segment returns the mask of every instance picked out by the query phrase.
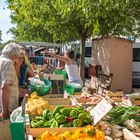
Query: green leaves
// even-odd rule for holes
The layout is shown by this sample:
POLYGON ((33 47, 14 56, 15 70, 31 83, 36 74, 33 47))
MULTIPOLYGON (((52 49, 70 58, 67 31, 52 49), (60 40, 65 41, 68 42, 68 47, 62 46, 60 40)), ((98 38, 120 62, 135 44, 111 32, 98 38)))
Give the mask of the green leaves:
POLYGON ((84 52, 85 42, 88 37, 95 36, 102 36, 111 35, 116 36, 125 35, 123 36, 131 35, 135 35, 140 36, 140 15, 140 0, 7 0, 9 5, 9 9, 12 10, 12 14, 11 19, 12 23, 17 25, 11 31, 15 37, 16 41, 35 41, 58 42, 65 42, 73 40, 81 40, 82 44, 80 54, 83 59, 81 62, 82 70, 82 78, 84 75, 84 62, 85 64, 84 57, 85 59, 84 52))
MULTIPOLYGON (((31 40, 34 38, 34 40, 39 40, 40 36, 34 36, 32 39, 30 30, 32 29, 33 31, 40 32, 40 28, 41 29, 43 36, 49 36, 51 35, 50 39, 54 41, 60 40, 65 41, 73 39, 74 40, 80 38, 76 35, 82 35, 86 30, 87 37, 92 33, 95 35, 102 35, 100 36, 109 35, 122 35, 120 34, 126 35, 134 32, 134 29, 139 35, 139 30, 140 19, 138 15, 140 14, 139 5, 140 7, 140 0, 133 1, 127 0, 117 0, 119 1, 113 0, 70 0, 72 1, 66 0, 39 0, 41 1, 33 0, 6 0, 9 4, 9 9, 13 10, 11 18, 13 23, 17 24, 17 27, 15 28, 16 32, 13 32, 17 38, 23 35, 28 36, 28 39, 31 40), (26 28, 26 32, 24 32, 24 26, 31 27, 31 29, 26 28), (48 34, 46 34, 46 29, 47 31, 48 34), (83 29, 79 29, 79 27, 82 28, 83 29), (123 30, 125 27, 125 31, 123 30)), ((44 42, 48 38, 41 37, 44 42)))

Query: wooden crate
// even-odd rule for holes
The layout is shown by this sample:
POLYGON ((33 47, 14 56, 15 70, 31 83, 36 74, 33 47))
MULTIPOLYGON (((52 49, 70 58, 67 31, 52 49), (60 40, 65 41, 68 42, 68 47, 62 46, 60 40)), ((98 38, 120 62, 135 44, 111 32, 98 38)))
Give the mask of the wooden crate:
POLYGON ((122 98, 124 95, 123 91, 118 91, 114 92, 110 91, 107 91, 106 95, 107 93, 107 97, 108 96, 113 100, 116 102, 122 102, 122 98))
POLYGON ((48 100, 49 105, 71 105, 71 100, 68 98, 46 98, 47 102, 48 100))
POLYGON ((69 131, 73 132, 81 127, 72 127, 58 128, 30 128, 30 126, 27 126, 26 129, 27 135, 32 135, 34 138, 40 135, 46 131, 53 132, 51 131, 55 131, 61 133, 62 133, 68 130, 71 130, 69 131))
POLYGON ((68 98, 63 98, 63 95, 61 94, 48 94, 47 96, 43 96, 43 99, 47 100, 50 106, 51 105, 71 105, 71 100, 68 98))
MULTIPOLYGON (((61 133, 67 130, 69 130, 73 132, 74 131, 77 129, 81 128, 79 127, 72 127, 58 128, 31 128, 30 123, 29 124, 30 120, 31 115, 30 117, 28 114, 29 118, 28 117, 29 121, 27 121, 26 126, 26 131, 27 135, 33 135, 31 136, 36 137, 40 135, 46 131, 52 132, 53 131, 60 132, 61 133)), ((54 105, 50 105, 50 110, 52 110, 56 107, 54 105)), ((67 107, 72 108, 76 106, 71 105, 65 105, 65 107, 67 107)))
POLYGON ((123 91, 117 91, 115 92, 107 91, 107 95, 110 97, 123 97, 124 95, 123 91))
POLYGON ((47 95, 43 97, 47 98, 63 98, 64 95, 62 94, 47 94, 47 95))
POLYGON ((140 99, 134 98, 136 99, 131 99, 132 105, 140 106, 140 99))

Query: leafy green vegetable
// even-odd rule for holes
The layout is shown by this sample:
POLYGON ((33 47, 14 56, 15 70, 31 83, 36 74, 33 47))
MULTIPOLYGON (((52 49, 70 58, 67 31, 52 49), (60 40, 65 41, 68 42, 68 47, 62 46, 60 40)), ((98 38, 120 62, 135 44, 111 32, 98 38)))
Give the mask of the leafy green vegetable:
POLYGON ((111 110, 108 114, 108 115, 112 117, 107 121, 110 122, 112 124, 121 124, 126 120, 131 119, 135 119, 137 121, 138 118, 137 115, 140 111, 140 107, 138 106, 123 107, 116 106, 116 107, 111 110))

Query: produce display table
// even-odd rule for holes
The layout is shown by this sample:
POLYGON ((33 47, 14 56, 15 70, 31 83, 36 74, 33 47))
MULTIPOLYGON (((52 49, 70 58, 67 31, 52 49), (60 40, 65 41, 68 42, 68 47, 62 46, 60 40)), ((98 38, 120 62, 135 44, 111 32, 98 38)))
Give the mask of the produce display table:
MULTIPOLYGON (((120 103, 119 106, 117 106, 117 104, 111 109, 107 115, 103 116, 102 120, 100 120, 95 126, 100 129, 99 130, 103 131, 105 135, 113 139, 110 140, 113 140, 117 138, 124 138, 123 130, 121 124, 128 120, 131 122, 132 121, 130 116, 129 115, 130 112, 130 115, 134 116, 133 118, 140 120, 138 117, 137 119, 137 112, 140 112, 140 108, 130 105, 132 106, 121 107, 122 104, 121 103, 123 100, 115 100, 115 98, 119 98, 119 99, 123 98, 124 95, 123 92, 110 92, 109 90, 107 97, 109 97, 109 100, 107 101, 114 101, 109 103, 117 102, 120 103), (108 117, 109 119, 108 115, 111 115, 111 119, 110 124, 107 123, 108 117), (126 114, 125 118, 122 117, 126 114), (116 116, 116 117, 113 116, 117 115, 116 116), (117 114, 120 113, 119 115, 117 114), (117 125, 118 127, 115 126, 117 125)), ((27 135, 31 135, 34 139, 35 138, 43 133, 47 131, 52 132, 56 131, 54 132, 62 133, 68 131, 74 132, 80 128, 83 128, 81 127, 67 127, 57 128, 59 127, 53 128, 45 128, 41 127, 39 128, 35 128, 31 127, 31 124, 30 124, 32 120, 30 118, 30 121, 26 121, 26 131, 27 135)), ((49 108, 49 109, 53 110, 54 109, 56 105, 62 105, 62 104, 66 107, 75 108, 77 105, 77 104, 73 106, 71 104, 71 99, 69 98, 63 98, 63 95, 61 94, 48 94, 48 95, 41 97, 34 97, 34 98, 36 101, 32 101, 38 104, 37 102, 38 99, 42 98, 48 102, 49 108)), ((97 95, 89 95, 86 93, 82 94, 81 98, 80 95, 73 96, 73 97, 78 99, 76 100, 80 103, 79 105, 83 105, 85 108, 85 102, 91 102, 92 104, 88 103, 86 106, 90 107, 88 108, 93 107, 90 109, 94 109, 96 105, 98 105, 99 104, 101 99, 106 99, 108 98, 99 96, 100 97, 99 99, 97 95), (93 104, 93 101, 95 102, 96 100, 96 104, 93 104)), ((136 128, 139 127, 140 126, 135 126, 134 130, 131 131, 131 132, 134 136, 135 132, 137 136, 140 133, 135 131, 137 130, 136 128)), ((123 124, 123 128, 129 128, 128 124, 130 124, 132 123, 127 122, 127 124, 123 124)), ((34 114, 33 118, 35 118, 37 116, 35 115, 34 114)), ((41 105, 40 108, 38 105, 39 109, 40 109, 41 105)), ((31 99, 28 100, 31 101, 31 99)), ((29 116, 31 118, 33 117, 29 116)), ((125 139, 128 140, 130 139, 125 139)))

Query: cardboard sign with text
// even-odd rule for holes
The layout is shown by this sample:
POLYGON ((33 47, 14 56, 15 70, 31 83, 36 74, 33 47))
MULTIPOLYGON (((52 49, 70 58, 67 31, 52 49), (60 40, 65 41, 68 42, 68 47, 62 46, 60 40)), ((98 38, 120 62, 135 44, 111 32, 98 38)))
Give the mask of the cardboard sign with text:
POLYGON ((104 97, 90 112, 91 116, 92 116, 94 121, 94 125, 100 121, 113 107, 104 97))

